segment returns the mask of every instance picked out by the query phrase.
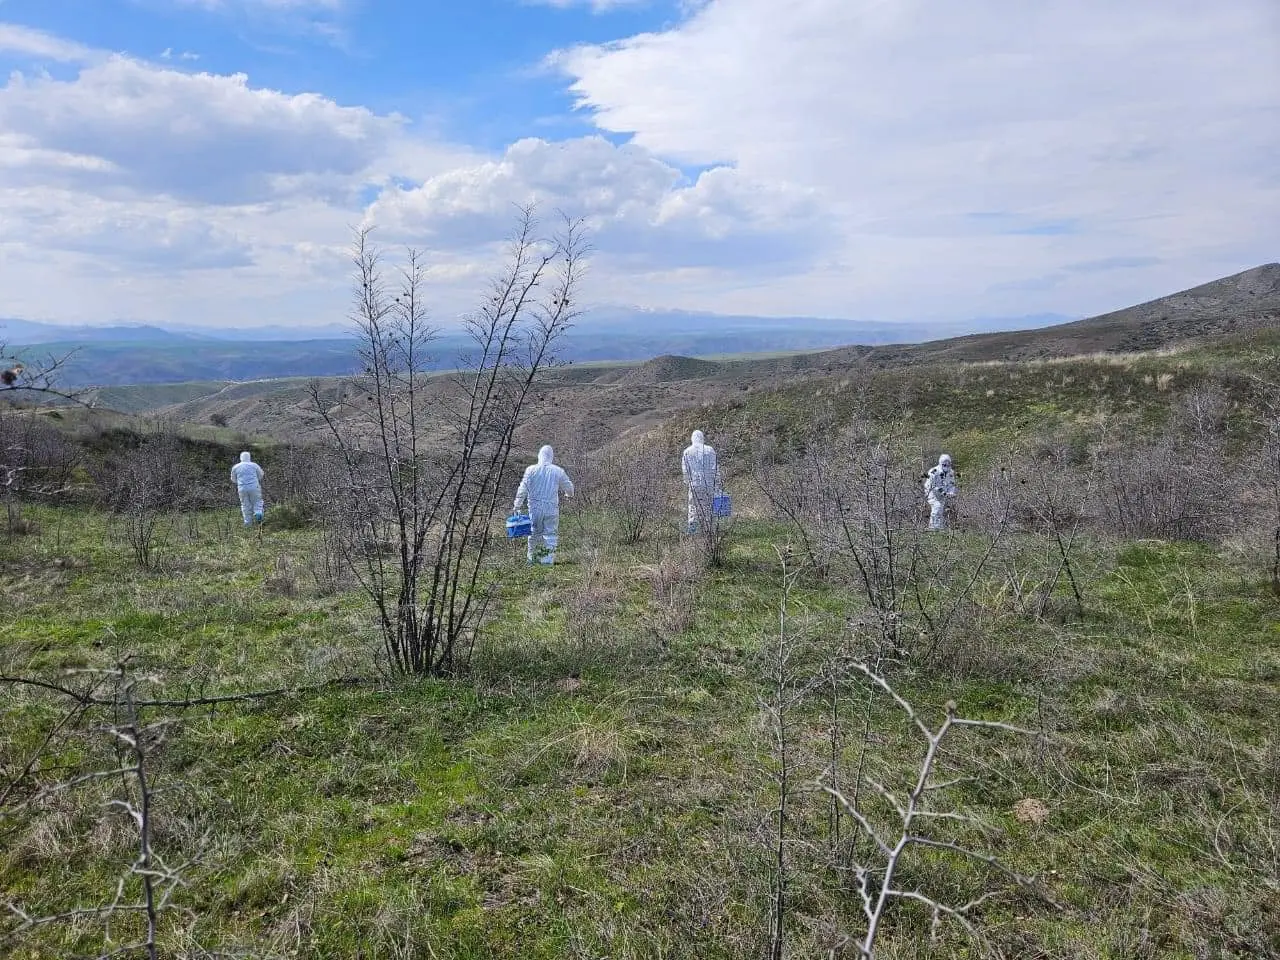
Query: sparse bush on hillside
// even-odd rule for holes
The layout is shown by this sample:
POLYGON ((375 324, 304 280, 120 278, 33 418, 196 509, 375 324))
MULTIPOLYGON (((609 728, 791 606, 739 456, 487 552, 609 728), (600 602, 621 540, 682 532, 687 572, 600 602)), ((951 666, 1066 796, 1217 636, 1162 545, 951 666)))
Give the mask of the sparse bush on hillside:
POLYGON ((82 451, 64 437, 52 426, 42 421, 34 411, 10 409, 0 411, 0 494, 4 501, 7 527, 12 534, 21 523, 21 507, 24 502, 63 500, 76 489, 83 459, 82 451))
POLYGON ((143 496, 157 509, 168 511, 186 511, 227 506, 235 501, 229 490, 227 472, 238 451, 225 445, 195 440, 184 435, 176 425, 158 422, 144 432, 116 428, 93 431, 83 442, 87 452, 87 469, 96 486, 98 497, 107 509, 118 513, 126 511, 143 496))
POLYGON ((601 455, 592 460, 579 485, 587 492, 591 503, 605 509, 615 520, 619 540, 625 544, 639 543, 658 525, 671 516, 673 508, 669 449, 652 436, 610 447, 601 455))
POLYGON ((108 475, 111 486, 105 491, 111 508, 119 515, 125 541, 138 565, 147 570, 155 569, 159 561, 158 552, 167 518, 176 516, 181 510, 190 508, 196 486, 182 454, 180 442, 174 433, 165 431, 144 438, 136 447, 121 455, 112 465, 112 471, 108 475))
POLYGON ((559 237, 541 238, 531 211, 522 212, 505 265, 480 309, 466 321, 473 347, 444 396, 432 392, 427 378, 434 332, 428 322, 424 297, 425 262, 410 250, 396 290, 389 289, 382 258, 366 230, 358 235, 353 258, 356 270, 354 319, 359 331, 362 371, 336 405, 314 384, 311 405, 337 447, 340 469, 326 511, 342 544, 343 555, 375 609, 385 652, 394 672, 445 675, 464 665, 493 593, 482 582, 495 515, 512 494, 505 482, 513 439, 535 381, 554 360, 555 345, 575 315, 577 288, 586 253, 581 224, 567 220, 559 237))
POLYGON ((1275 409, 1262 418, 1262 439, 1246 454, 1246 461, 1240 471, 1243 476, 1240 513, 1227 543, 1247 564, 1264 570, 1274 593, 1280 597, 1280 400, 1275 409))
POLYGON ((843 892, 860 908, 861 920, 842 914, 822 918, 819 955, 875 957, 889 917, 922 911, 934 947, 945 922, 981 939, 975 921, 983 904, 1011 890, 1033 886, 990 853, 994 828, 967 809, 964 786, 978 782, 973 773, 989 763, 974 733, 1028 732, 996 720, 963 718, 954 702, 947 703, 937 724, 928 724, 922 711, 900 694, 881 668, 874 668, 853 652, 864 645, 821 636, 793 598, 800 571, 790 569, 788 551, 780 550, 782 590, 773 634, 765 648, 760 707, 768 746, 768 808, 762 817, 769 880, 767 957, 799 956, 803 932, 814 926, 799 907, 825 878, 838 878, 843 892), (967 735, 976 741, 957 751, 951 742, 967 735))
POLYGON ((703 575, 702 564, 694 544, 687 540, 682 540, 673 547, 665 551, 655 563, 639 567, 638 572, 651 588, 651 602, 647 624, 648 632, 663 647, 673 638, 688 629, 697 614, 697 589, 703 575))
POLYGON ((1074 616, 1084 616, 1087 578, 1080 549, 1081 540, 1092 521, 1088 510, 1092 496, 1092 475, 1077 465, 1082 455, 1078 445, 1069 439, 1056 443, 1054 438, 1038 438, 1031 443, 1029 451, 1014 451, 993 473, 993 482, 988 487, 1004 488, 995 497, 1005 500, 1011 524, 1020 535, 999 552, 997 562, 1003 569, 1003 588, 1015 612, 1038 620, 1047 617, 1064 592, 1069 598, 1074 616))
POLYGON ((311 512, 331 498, 333 486, 339 468, 331 448, 315 445, 287 444, 272 451, 269 468, 269 484, 273 500, 279 504, 292 503, 311 512))
POLYGON ((294 598, 298 592, 298 581, 291 561, 286 555, 277 556, 272 574, 268 575, 264 583, 264 588, 268 594, 294 598))
POLYGON ((836 541, 832 532, 835 528, 837 507, 830 494, 838 481, 832 475, 836 467, 836 459, 825 444, 811 443, 788 454, 774 450, 756 462, 756 480, 778 517, 787 521, 811 570, 824 578, 830 571, 836 541))
POLYGON ((1119 536, 1214 541, 1230 529, 1240 493, 1238 473, 1227 458, 1223 428, 1224 400, 1210 393, 1194 392, 1181 399, 1169 423, 1153 438, 1135 441, 1132 437, 1104 436, 1095 455, 1095 487, 1099 518, 1105 529, 1119 536))
POLYGON ((1272 534, 1271 571, 1271 580, 1273 591, 1280 597, 1280 420, 1271 423, 1269 435, 1264 445, 1260 469, 1261 481, 1259 485, 1264 492, 1264 501, 1268 507, 1266 519, 1272 534))
POLYGON ((308 568, 316 587, 317 593, 322 596, 331 596, 341 591, 347 583, 347 566, 343 547, 344 537, 334 521, 328 519, 320 531, 317 545, 308 561, 308 568))
POLYGON ((313 520, 313 511, 308 503, 290 500, 283 503, 276 504, 268 513, 263 524, 264 528, 278 530, 299 530, 309 525, 313 520))
POLYGON ((620 631, 618 621, 621 609, 622 591, 620 585, 608 576, 598 552, 593 552, 584 558, 581 567, 581 577, 577 584, 565 593, 564 600, 565 627, 568 640, 577 647, 576 652, 585 664, 600 657, 602 651, 612 648, 620 631))
MULTIPOLYGON (((920 469, 903 436, 893 431, 881 433, 864 422, 856 422, 841 434, 801 453, 796 468, 771 471, 762 485, 791 526, 815 568, 847 585, 865 602, 862 618, 884 656, 901 655, 928 632, 931 608, 937 609, 937 597, 926 595, 921 576, 925 550, 918 477, 920 469)), ((935 556, 935 573, 951 575, 951 568, 945 556, 935 556)), ((933 538, 941 547, 944 538, 933 538)))

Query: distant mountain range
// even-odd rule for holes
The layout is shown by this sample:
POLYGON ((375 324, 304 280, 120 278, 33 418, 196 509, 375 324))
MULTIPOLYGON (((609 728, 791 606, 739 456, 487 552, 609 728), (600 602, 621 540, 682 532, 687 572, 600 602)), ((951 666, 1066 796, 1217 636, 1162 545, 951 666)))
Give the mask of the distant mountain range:
MULTIPOLYGON (((63 369, 61 383, 70 387, 218 380, 244 380, 345 375, 356 367, 356 345, 351 328, 336 325, 302 328, 268 326, 252 329, 111 324, 67 326, 16 319, 0 321, 0 343, 28 361, 75 352, 63 369)), ((854 343, 871 345, 923 341, 972 332, 1037 328, 1070 321, 1069 317, 1052 314, 943 323, 879 323, 808 317, 780 318, 601 306, 586 313, 564 338, 559 353, 568 362, 637 361, 671 353, 699 357, 816 351, 854 343)), ((471 343, 465 335, 454 330, 441 333, 434 346, 438 369, 452 368, 471 343)))
MULTIPOLYGON (((720 359, 763 354, 779 355, 782 366, 795 369, 851 362, 887 366, 954 360, 1030 359, 1098 351, 1146 350, 1205 336, 1280 324, 1280 264, 1269 264, 1143 304, 1085 320, 1050 314, 946 323, 883 323, 808 317, 778 318, 601 306, 586 313, 560 344, 560 358, 573 363, 625 363, 667 356, 720 359)), ((0 318, 0 343, 26 361, 73 354, 61 371, 61 384, 68 388, 264 380, 343 376, 357 368, 357 343, 350 328, 335 325, 292 328, 265 326, 254 329, 115 324, 66 326, 0 318)), ((471 346, 467 337, 456 329, 442 333, 434 343, 435 369, 451 369, 471 346)))
MULTIPOLYGON (((1269 265, 1100 317, 1033 329, 979 333, 913 344, 900 342, 715 360, 670 354, 653 356, 641 363, 602 363, 564 367, 551 372, 529 415, 521 442, 533 449, 547 440, 593 447, 632 431, 650 429, 677 411, 700 409, 709 402, 738 403, 754 391, 798 384, 807 396, 816 397, 833 384, 847 385, 877 376, 881 370, 902 374, 910 367, 943 370, 974 361, 1030 361, 1104 353, 1145 351, 1189 343, 1212 344, 1247 352, 1273 350, 1280 327, 1280 265, 1269 265)), ((238 365, 235 377, 177 383, 144 383, 87 390, 83 398, 98 407, 133 414, 154 414, 182 422, 223 425, 249 433, 293 439, 313 428, 314 402, 304 381, 297 379, 242 380, 257 369, 258 358, 244 359, 236 344, 202 344, 203 364, 230 363, 217 351, 226 350, 238 365)), ((663 314, 636 330, 618 317, 621 333, 633 338, 678 336, 689 315, 663 314)), ((576 349, 621 352, 624 341, 614 340, 607 316, 588 328, 599 343, 579 341, 576 349)), ((316 351, 315 343, 337 343, 349 351, 350 339, 272 345, 263 355, 267 361, 288 360, 285 350, 316 351)), ((331 380, 323 384, 322 395, 335 398, 344 388, 331 380)), ((751 340, 740 331, 733 334, 739 354, 751 340)), ((865 332, 841 327, 842 340, 865 332)), ((338 353, 330 360, 338 366, 348 363, 346 354, 338 353)), ((759 318, 738 318, 741 331, 759 318)), ((779 331, 766 322, 766 333, 776 337, 779 331)), ((315 364, 315 354, 302 358, 315 364)), ((427 390, 442 388, 437 380, 427 390)))
POLYGON ((131 342, 222 341, 242 342, 341 339, 351 335, 350 327, 338 324, 303 327, 265 326, 254 328, 221 328, 177 325, 161 326, 125 322, 69 325, 0 317, 0 342, 16 344, 131 342))

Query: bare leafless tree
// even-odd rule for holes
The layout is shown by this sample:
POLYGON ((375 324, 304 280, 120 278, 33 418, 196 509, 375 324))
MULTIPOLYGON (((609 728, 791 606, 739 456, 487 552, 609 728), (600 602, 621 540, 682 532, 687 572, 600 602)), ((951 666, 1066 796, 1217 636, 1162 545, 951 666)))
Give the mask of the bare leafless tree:
POLYGON ((1267 418, 1266 427, 1267 433, 1263 442, 1259 468, 1260 486, 1263 491, 1269 515, 1267 519, 1272 532, 1271 585, 1274 593, 1280 597, 1280 415, 1273 415, 1267 418))
POLYGON ((7 530, 12 534, 18 532, 22 526, 22 505, 27 502, 56 500, 73 492, 76 487, 75 475, 83 460, 83 451, 65 438, 34 409, 0 409, 0 496, 4 501, 7 530))
POLYGON ((50 431, 35 421, 35 405, 42 401, 82 404, 80 392, 64 390, 58 384, 60 374, 74 353, 47 357, 33 361, 20 359, 6 342, 0 339, 0 494, 4 497, 7 529, 10 535, 19 531, 20 521, 19 505, 24 497, 49 497, 65 492, 70 486, 69 476, 57 476, 54 459, 71 465, 70 444, 59 444, 50 431), (51 450, 58 450, 59 457, 50 456, 51 450))
POLYGON ((767 692, 759 699, 768 737, 771 808, 768 812, 769 827, 763 832, 767 840, 770 878, 768 960, 781 960, 786 957, 792 876, 804 867, 793 863, 793 852, 806 844, 803 808, 796 810, 806 794, 814 795, 809 753, 804 743, 805 711, 810 700, 829 683, 824 658, 815 649, 805 622, 797 614, 794 592, 801 568, 791 566, 791 548, 775 548, 780 565, 780 586, 775 633, 767 649, 763 682, 767 692))
POLYGON ((354 320, 360 337, 362 370, 335 407, 314 384, 311 398, 341 456, 341 482, 330 512, 342 530, 347 565, 375 607, 387 657, 395 672, 438 674, 453 671, 469 653, 491 593, 481 582, 498 504, 509 496, 507 468, 514 434, 535 381, 554 361, 556 343, 576 315, 576 292, 587 251, 582 223, 566 218, 554 237, 544 237, 530 208, 521 210, 505 266, 493 282, 483 306, 465 321, 473 348, 451 377, 433 376, 430 352, 435 332, 428 319, 424 285, 425 261, 411 250, 395 282, 387 279, 383 256, 366 230, 358 235, 353 256, 356 272, 354 320))
POLYGON ((1061 454, 1057 454, 1028 472, 1020 485, 1026 510, 1033 519, 1033 529, 1043 537, 1050 550, 1045 573, 1038 581, 1034 613, 1037 618, 1044 618, 1059 584, 1065 580, 1071 591, 1076 615, 1082 617, 1085 613, 1084 582, 1079 574, 1077 554, 1087 518, 1086 505, 1091 495, 1090 478, 1087 474, 1070 470, 1061 454))
POLYGON ((1150 434, 1134 436, 1131 430, 1118 437, 1106 423, 1095 449, 1092 486, 1099 516, 1107 531, 1126 537, 1151 537, 1188 540, 1214 540, 1230 527, 1240 490, 1227 453, 1224 422, 1227 403, 1220 391, 1205 389, 1190 392, 1177 402, 1167 424, 1150 434))
POLYGON ((856 421, 840 436, 806 455, 806 469, 796 480, 812 489, 795 513, 798 526, 807 528, 802 536, 822 565, 849 582, 864 602, 864 615, 886 654, 905 653, 907 637, 914 635, 906 621, 919 600, 915 589, 921 552, 920 497, 915 480, 916 469, 903 439, 894 432, 881 433, 862 421, 856 421))
POLYGON ((915 850, 926 849, 978 862, 996 870, 1015 886, 1031 888, 1030 881, 1001 864, 994 856, 936 834, 938 824, 977 823, 971 816, 953 809, 938 809, 934 800, 958 780, 937 780, 944 741, 958 728, 1026 734, 1030 732, 1002 722, 962 718, 953 702, 947 702, 943 722, 935 728, 926 724, 915 707, 898 693, 883 676, 865 662, 849 663, 848 670, 863 677, 900 709, 922 740, 923 753, 904 793, 868 777, 867 782, 887 815, 883 820, 871 812, 867 803, 844 793, 824 776, 819 783, 837 800, 845 813, 871 842, 872 855, 852 866, 866 925, 862 935, 850 938, 864 960, 872 959, 889 910, 894 904, 913 903, 924 907, 930 915, 934 932, 945 919, 954 919, 972 934, 978 933, 970 918, 972 912, 1000 892, 992 889, 965 904, 949 904, 925 890, 905 888, 899 878, 906 858, 915 850))
POLYGON ((121 455, 106 475, 109 479, 108 503, 118 516, 125 541, 129 546, 136 563, 144 570, 154 570, 160 558, 161 534, 169 528, 171 517, 186 504, 192 484, 192 475, 185 462, 177 435, 172 429, 166 428, 144 438, 134 447, 121 455))
POLYGON ((757 463, 755 468, 757 483, 778 516, 787 521, 813 572, 824 577, 830 572, 831 554, 836 539, 832 534, 836 508, 829 495, 839 483, 833 475, 838 465, 825 444, 809 443, 785 456, 774 455, 757 463))
POLYGON ((625 544, 639 544, 670 511, 671 488, 667 448, 652 435, 610 446, 591 460, 580 484, 592 504, 608 510, 616 525, 618 537, 625 544))
POLYGON ((34 912, 12 900, 5 901, 13 925, 0 934, 0 943, 11 942, 32 930, 76 921, 97 920, 104 922, 104 956, 143 954, 153 960, 159 957, 162 916, 174 908, 174 897, 187 883, 185 877, 194 861, 170 862, 155 847, 156 788, 153 758, 175 722, 170 717, 144 721, 138 687, 142 681, 125 660, 110 670, 79 670, 71 676, 87 681, 74 688, 64 683, 46 683, 38 686, 61 695, 71 704, 65 715, 51 727, 36 753, 0 793, 0 823, 7 825, 55 797, 95 785, 115 785, 102 801, 106 811, 124 813, 136 836, 136 855, 118 876, 113 896, 106 902, 47 913, 34 912), (78 733, 77 726, 93 710, 103 717, 84 732, 106 739, 110 747, 111 765, 78 773, 61 780, 33 783, 33 773, 48 756, 52 742, 61 735, 78 733), (111 942, 111 924, 118 928, 123 918, 128 926, 140 932, 131 941, 118 945, 111 942))
POLYGON ((19 401, 61 400, 76 403, 81 403, 81 391, 64 389, 59 383, 66 367, 75 356, 75 351, 39 357, 19 357, 15 349, 4 340, 0 340, 0 399, 19 401))

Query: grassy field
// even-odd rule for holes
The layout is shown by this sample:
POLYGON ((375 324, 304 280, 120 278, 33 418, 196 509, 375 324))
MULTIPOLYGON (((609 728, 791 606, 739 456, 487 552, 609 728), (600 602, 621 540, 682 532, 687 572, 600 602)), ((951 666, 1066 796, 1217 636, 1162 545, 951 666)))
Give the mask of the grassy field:
POLYGON ((830 374, 804 373, 790 382, 742 392, 738 397, 706 404, 703 409, 674 411, 667 420, 667 433, 676 438, 694 428, 715 425, 710 440, 722 439, 722 452, 741 463, 753 462, 761 437, 776 439, 784 445, 817 435, 827 435, 860 415, 885 423, 899 422, 928 446, 938 447, 945 440, 960 462, 989 464, 997 453, 1014 445, 1057 432, 1088 432, 1101 417, 1109 421, 1113 431, 1142 433, 1163 423, 1178 400, 1197 387, 1221 391, 1232 401, 1231 428, 1237 435, 1256 426, 1258 409, 1274 402, 1274 385, 1280 375, 1280 331, 1269 329, 1205 344, 1135 354, 1096 354, 1039 361, 942 363, 932 367, 889 369, 853 366, 830 374))
MULTIPOLYGON (((40 532, 0 544, 0 601, 5 611, 0 673, 52 678, 71 668, 108 667, 128 654, 149 695, 169 697, 305 686, 305 693, 183 711, 155 760, 157 845, 169 862, 196 859, 163 922, 164 955, 375 958, 752 957, 768 944, 778 757, 765 716, 781 604, 783 527, 748 515, 735 525, 725 566, 705 571, 670 531, 636 547, 619 547, 601 515, 567 515, 564 564, 530 570, 500 543, 501 602, 466 674, 451 680, 397 680, 377 674, 371 618, 359 595, 314 576, 317 532, 306 528, 243 532, 234 511, 177 517, 166 525, 159 573, 136 568, 111 517, 91 510, 30 510, 40 532)), ((965 778, 944 797, 989 826, 961 836, 1036 883, 1017 889, 989 867, 938 854, 908 862, 902 882, 957 902, 995 890, 973 917, 981 938, 945 923, 931 948, 927 914, 908 905, 892 911, 879 956, 1146 958, 1255 957, 1280 953, 1280 734, 1280 606, 1257 575, 1205 547, 1155 542, 1091 544, 1086 617, 1036 622, 1004 606, 998 583, 979 584, 984 626, 947 657, 894 669, 892 682, 934 723, 950 699, 962 714, 1031 727, 1041 735, 972 734, 945 752, 947 770, 965 778), (1044 805, 1043 823, 1014 815, 1029 798, 1044 805)), ((60 794, 1 822, 0 890, 35 916, 108 901, 137 844, 129 822, 101 806, 110 782, 60 794)), ((787 956, 823 956, 861 921, 856 897, 824 851, 835 848, 827 798, 815 790, 831 722, 821 697, 793 709, 787 956)), ((829 582, 797 581, 785 621, 798 639, 797 669, 846 643, 857 600, 829 582)), ((868 765, 893 785, 912 774, 921 748, 890 703, 849 682, 837 696, 853 727, 869 716, 868 765)), ((59 716, 59 698, 27 688, 2 687, 0 769, 7 783, 59 716)), ((137 935, 136 921, 76 919, 0 942, 16 958, 103 953, 137 935)), ((103 750, 93 737, 71 743, 63 758, 83 767, 103 750)))

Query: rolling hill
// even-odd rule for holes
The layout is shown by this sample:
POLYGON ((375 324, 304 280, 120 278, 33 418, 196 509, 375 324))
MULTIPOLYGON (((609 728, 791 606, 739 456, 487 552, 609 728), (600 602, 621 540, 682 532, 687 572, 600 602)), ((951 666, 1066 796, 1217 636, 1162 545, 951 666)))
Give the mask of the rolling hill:
MULTIPOLYGON (((653 429, 681 411, 731 408, 749 398, 836 389, 842 383, 911 368, 1002 361, 1025 361, 1160 349, 1207 338, 1247 341, 1255 332, 1280 329, 1280 265, 1270 265, 1104 316, 1046 328, 966 336, 920 344, 865 345, 792 355, 710 360, 664 354, 641 363, 569 364, 548 373, 524 430, 531 437, 545 435, 562 444, 591 449, 613 438, 653 429)), ((197 424, 225 424, 235 430, 287 439, 311 436, 315 425, 305 377, 245 381, 219 380, 177 385, 116 386, 88 394, 97 404, 135 413, 148 413, 197 424)), ((342 380, 328 377, 325 390, 336 398, 342 380)))
POLYGON ((1091 318, 1046 328, 970 335, 930 343, 850 348, 824 355, 834 362, 854 359, 886 366, 954 360, 974 361, 1042 359, 1099 352, 1111 353, 1155 350, 1210 336, 1247 331, 1280 325, 1280 263, 1272 263, 1151 301, 1091 318))
MULTIPOLYGON (((60 382, 72 388, 199 381, 341 376, 356 370, 358 345, 349 328, 330 326, 294 330, 265 326, 254 330, 117 325, 68 327, 17 320, 0 320, 0 343, 26 361, 68 356, 60 382)), ((701 356, 823 350, 852 342, 875 344, 932 339, 941 334, 1035 326, 1065 321, 1059 315, 1013 318, 991 318, 944 324, 859 322, 826 318, 741 316, 628 308, 599 307, 586 311, 561 342, 560 358, 577 363, 644 361, 659 355, 701 356)), ((431 345, 437 369, 452 369, 473 342, 456 328, 443 327, 431 345)))

